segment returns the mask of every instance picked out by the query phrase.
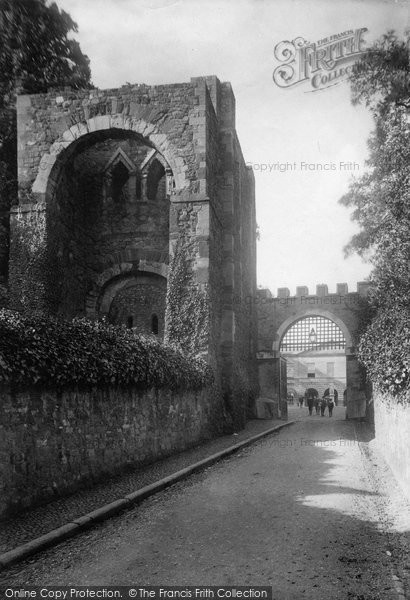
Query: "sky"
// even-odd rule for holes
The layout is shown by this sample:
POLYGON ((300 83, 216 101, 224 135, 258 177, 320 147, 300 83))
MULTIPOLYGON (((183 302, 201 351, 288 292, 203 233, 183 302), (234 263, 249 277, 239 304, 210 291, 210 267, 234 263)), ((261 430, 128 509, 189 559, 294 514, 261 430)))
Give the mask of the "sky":
POLYGON ((302 37, 312 43, 349 30, 368 28, 363 37, 366 48, 390 28, 401 34, 410 24, 410 4, 404 0, 89 0, 56 0, 58 6, 68 12, 78 25, 79 31, 76 36, 84 53, 90 57, 93 84, 101 89, 117 87, 127 82, 151 84, 180 83, 202 75, 217 75, 221 81, 230 81, 236 98, 237 130, 246 163, 253 168, 256 182, 256 207, 260 238, 258 245, 258 286, 269 287, 275 295, 278 287, 288 287, 294 295, 296 286, 306 285, 313 294, 316 284, 327 283, 330 293, 336 290, 336 283, 348 282, 349 291, 356 291, 356 282, 366 280, 372 267, 357 256, 344 257, 344 247, 358 228, 351 218, 350 211, 337 201, 347 192, 350 179, 364 173, 368 138, 372 128, 371 114, 363 107, 351 105, 349 84, 342 80, 329 88, 315 90, 309 81, 287 88, 277 86, 272 76, 279 63, 274 53, 277 43, 302 37))

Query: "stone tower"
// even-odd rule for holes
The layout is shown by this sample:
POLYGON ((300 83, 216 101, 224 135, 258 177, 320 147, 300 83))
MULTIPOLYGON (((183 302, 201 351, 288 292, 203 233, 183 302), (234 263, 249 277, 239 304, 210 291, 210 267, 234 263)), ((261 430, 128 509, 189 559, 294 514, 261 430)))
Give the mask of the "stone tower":
POLYGON ((194 353, 205 355, 216 371, 216 385, 228 428, 241 427, 252 408, 257 389, 255 303, 248 301, 256 295, 255 205, 253 172, 246 167, 235 129, 235 99, 230 85, 213 76, 192 78, 189 83, 156 86, 128 85, 118 89, 76 91, 68 89, 18 97, 18 157, 19 203, 11 213, 10 291, 13 307, 23 311, 52 314, 67 318, 79 316, 105 319, 174 342, 194 353))

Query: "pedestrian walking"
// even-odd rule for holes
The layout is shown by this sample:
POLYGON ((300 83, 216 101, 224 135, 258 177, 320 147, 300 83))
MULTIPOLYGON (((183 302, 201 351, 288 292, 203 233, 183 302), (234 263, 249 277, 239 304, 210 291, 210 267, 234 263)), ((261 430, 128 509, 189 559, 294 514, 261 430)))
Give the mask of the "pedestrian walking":
POLYGON ((316 414, 317 415, 319 414, 320 410, 320 401, 318 396, 315 396, 314 401, 314 406, 316 414))
POLYGON ((333 384, 330 384, 328 390, 324 391, 327 398, 327 404, 329 411, 329 417, 331 417, 335 403, 335 399, 337 395, 337 391, 335 389, 333 384))
POLYGON ((314 397, 312 393, 310 392, 309 391, 307 398, 307 402, 309 414, 309 416, 312 416, 314 403, 314 397))
POLYGON ((303 407, 304 397, 302 396, 300 397, 299 398, 299 407, 301 408, 303 407))
POLYGON ((320 406, 321 416, 323 417, 325 416, 325 412, 327 405, 327 398, 325 397, 324 396, 321 400, 320 406))

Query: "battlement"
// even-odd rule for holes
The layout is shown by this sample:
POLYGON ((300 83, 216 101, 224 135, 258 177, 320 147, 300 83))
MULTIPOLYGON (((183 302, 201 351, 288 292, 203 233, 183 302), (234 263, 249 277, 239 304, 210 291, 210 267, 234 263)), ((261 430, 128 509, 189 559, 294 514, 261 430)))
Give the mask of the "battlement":
MULTIPOLYGON (((329 292, 327 284, 316 284, 316 292, 313 294, 309 293, 309 288, 306 286, 296 286, 296 293, 294 297, 310 296, 314 295, 321 297, 327 296, 333 294, 344 296, 350 293, 356 293, 363 297, 367 297, 371 283, 363 281, 361 282, 357 282, 357 289, 353 292, 349 292, 347 283, 337 283, 335 292, 329 292)), ((291 297, 290 289, 285 287, 283 288, 278 288, 277 293, 277 298, 286 298, 291 297)))

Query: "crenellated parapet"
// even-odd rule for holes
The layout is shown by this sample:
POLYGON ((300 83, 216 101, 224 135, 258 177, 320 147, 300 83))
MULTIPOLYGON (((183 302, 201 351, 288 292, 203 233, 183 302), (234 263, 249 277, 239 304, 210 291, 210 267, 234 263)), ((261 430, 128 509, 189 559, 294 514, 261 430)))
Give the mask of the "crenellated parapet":
POLYGON ((296 286, 296 293, 293 297, 290 292, 289 288, 284 287, 277 290, 277 297, 280 298, 299 297, 308 296, 315 296, 322 297, 335 294, 335 295, 344 296, 350 293, 356 293, 363 297, 367 297, 371 284, 365 281, 361 281, 356 283, 356 291, 352 292, 349 292, 347 283, 336 283, 336 292, 329 292, 328 284, 316 284, 316 293, 309 293, 309 288, 306 286, 296 286))
POLYGON ((316 287, 316 293, 312 294, 307 286, 296 286, 296 295, 291 295, 290 288, 278 288, 276 297, 267 289, 258 289, 256 300, 258 315, 258 352, 279 352, 280 342, 287 329, 296 321, 302 318, 312 316, 321 316, 329 319, 336 323, 343 332, 346 340, 346 354, 354 353, 357 344, 360 325, 366 317, 368 304, 369 282, 358 282, 355 291, 349 291, 347 283, 337 283, 335 291, 329 291, 328 285, 319 283, 316 287))

